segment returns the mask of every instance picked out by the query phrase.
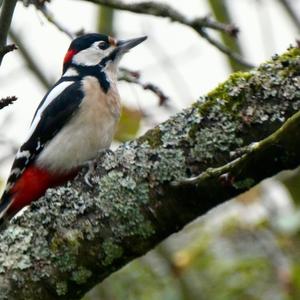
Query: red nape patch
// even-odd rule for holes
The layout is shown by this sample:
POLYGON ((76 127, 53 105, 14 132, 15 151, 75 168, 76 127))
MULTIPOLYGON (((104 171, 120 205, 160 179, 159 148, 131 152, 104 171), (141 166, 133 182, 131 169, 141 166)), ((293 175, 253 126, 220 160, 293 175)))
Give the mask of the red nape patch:
POLYGON ((32 202, 43 196, 48 188, 60 185, 76 176, 78 172, 77 170, 67 174, 61 175, 63 174, 58 175, 49 173, 47 170, 42 169, 35 166, 32 166, 27 168, 22 175, 15 184, 11 190, 12 198, 13 198, 12 203, 8 211, 9 216, 15 214, 24 207, 28 205, 32 202))
POLYGON ((73 56, 77 53, 77 51, 73 49, 69 49, 66 54, 64 58, 64 64, 68 63, 72 60, 73 56))

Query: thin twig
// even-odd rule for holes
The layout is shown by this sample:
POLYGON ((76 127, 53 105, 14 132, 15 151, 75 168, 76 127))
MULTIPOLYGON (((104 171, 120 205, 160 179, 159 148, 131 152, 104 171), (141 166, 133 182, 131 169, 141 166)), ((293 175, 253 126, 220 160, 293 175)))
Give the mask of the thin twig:
POLYGON ((219 177, 222 175, 226 174, 236 166, 241 163, 242 160, 246 158, 246 154, 245 154, 240 157, 230 162, 223 166, 215 168, 209 168, 200 174, 194 177, 188 178, 183 178, 179 180, 172 182, 171 185, 175 187, 185 185, 192 185, 199 184, 200 182, 205 180, 211 177, 219 177))
MULTIPOLYGON (((207 0, 208 3, 212 11, 213 15, 217 21, 223 23, 227 24, 231 24, 232 22, 232 17, 230 13, 230 6, 228 2, 226 1, 207 0)), ((239 43, 238 39, 234 38, 225 32, 220 32, 220 37, 222 42, 227 48, 231 49, 231 52, 235 52, 237 54, 241 57, 243 57, 243 53, 239 43)), ((233 72, 240 71, 247 69, 249 69, 240 64, 234 59, 228 57, 227 61, 230 67, 233 72)))
POLYGON ((17 49, 17 46, 14 44, 9 44, 11 45, 7 45, 2 48, 0 48, 0 59, 3 59, 4 55, 5 55, 10 52, 17 49))
MULTIPOLYGON (((6 45, 8 33, 11 23, 13 15, 14 10, 17 2, 17 0, 5 0, 3 4, 1 9, 0 20, 0 29, 1 27, 0 34, 0 49, 3 49, 6 45)), ((1 64, 4 56, 0 56, 0 66, 1 64)))
POLYGON ((72 40, 73 39, 76 37, 76 34, 75 34, 70 31, 65 27, 61 24, 55 19, 53 14, 49 11, 45 5, 43 6, 41 6, 40 10, 43 14, 47 20, 60 30, 62 32, 69 36, 72 40))
POLYGON ((293 22, 295 25, 299 33, 300 29, 300 19, 298 15, 297 15, 295 11, 292 7, 292 6, 288 0, 279 0, 279 1, 285 9, 293 22))
POLYGON ((238 32, 238 28, 233 25, 229 24, 225 24, 215 21, 208 17, 189 19, 178 11, 172 7, 166 4, 159 3, 148 1, 136 3, 125 3, 121 1, 117 0, 84 0, 90 2, 97 4, 107 6, 116 9, 129 11, 131 12, 169 18, 172 21, 180 23, 184 25, 188 26, 196 31, 200 36, 208 41, 212 45, 222 52, 238 62, 238 63, 252 69, 253 65, 246 61, 241 57, 238 54, 234 53, 228 48, 215 40, 203 30, 206 28, 226 32, 232 36, 236 36, 238 32))
POLYGON ((47 89, 51 86, 51 82, 48 79, 38 63, 34 61, 33 57, 32 56, 29 52, 22 39, 15 31, 11 29, 9 34, 11 38, 18 46, 19 51, 20 53, 23 57, 27 64, 29 68, 36 76, 45 88, 47 89))
POLYGON ((50 2, 52 0, 23 0, 23 4, 26 6, 29 6, 29 4, 33 4, 34 5, 38 8, 44 7, 44 6, 46 2, 50 2))
POLYGON ((206 16, 202 18, 196 18, 189 22, 186 22, 186 25, 188 25, 192 27, 197 31, 202 28, 208 28, 223 32, 224 32, 235 38, 237 37, 239 32, 239 28, 236 25, 232 24, 227 24, 219 22, 213 19, 209 16, 206 16))
POLYGON ((240 64, 248 68, 253 68, 254 66, 242 58, 241 56, 234 52, 229 48, 225 46, 221 43, 214 39, 203 29, 198 32, 198 33, 212 45, 225 54, 236 61, 240 64))
POLYGON ((0 109, 1 109, 11 104, 18 99, 17 98, 16 96, 8 96, 10 97, 1 98, 0 101, 0 109))
POLYGON ((159 105, 165 105, 169 97, 165 95, 165 94, 160 88, 155 85, 151 83, 142 83, 140 79, 140 73, 136 71, 129 70, 125 68, 121 68, 120 70, 121 72, 119 78, 118 76, 118 80, 136 84, 140 86, 145 90, 148 90, 154 93, 159 99, 159 105))

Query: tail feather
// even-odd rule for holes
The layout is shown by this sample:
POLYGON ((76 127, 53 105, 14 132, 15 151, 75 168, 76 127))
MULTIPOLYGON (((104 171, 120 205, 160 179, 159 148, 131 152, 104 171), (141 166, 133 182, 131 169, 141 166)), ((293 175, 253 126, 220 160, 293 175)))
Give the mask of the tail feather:
POLYGON ((13 201, 12 200, 12 195, 8 192, 5 191, 1 199, 0 204, 0 220, 2 220, 6 214, 7 211, 10 207, 13 201))
POLYGON ((50 187, 54 187, 60 185, 69 180, 73 178, 77 175, 78 171, 77 169, 65 174, 53 174, 44 169, 42 169, 33 165, 28 167, 16 181, 12 183, 8 183, 7 187, 0 201, 0 224, 2 219, 8 217, 9 220, 12 217, 23 208, 39 198, 45 194, 46 190, 50 187))

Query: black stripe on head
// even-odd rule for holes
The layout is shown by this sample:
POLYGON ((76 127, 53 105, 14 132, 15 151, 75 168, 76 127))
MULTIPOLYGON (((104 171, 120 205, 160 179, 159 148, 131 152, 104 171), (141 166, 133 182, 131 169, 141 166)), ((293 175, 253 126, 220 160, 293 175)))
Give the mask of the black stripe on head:
POLYGON ((117 48, 113 50, 109 55, 105 57, 101 60, 100 65, 103 67, 105 67, 109 61, 114 61, 116 58, 119 52, 119 49, 117 48))
POLYGON ((71 42, 69 50, 70 49, 74 49, 78 51, 80 51, 89 48, 94 42, 99 41, 104 41, 108 43, 109 43, 109 38, 107 35, 95 33, 90 33, 92 34, 86 34, 78 37, 71 42))

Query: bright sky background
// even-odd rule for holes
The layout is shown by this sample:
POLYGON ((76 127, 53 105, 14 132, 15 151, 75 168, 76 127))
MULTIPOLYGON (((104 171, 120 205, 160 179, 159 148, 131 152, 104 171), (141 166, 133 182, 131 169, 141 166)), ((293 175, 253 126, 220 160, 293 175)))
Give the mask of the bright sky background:
MULTIPOLYGON (((189 28, 165 19, 123 12, 118 12, 115 18, 118 37, 123 38, 137 37, 143 35, 148 35, 149 39, 124 57, 121 65, 142 72, 143 81, 155 83, 165 91, 170 97, 173 105, 178 109, 185 107, 207 92, 228 76, 229 72, 224 56, 189 28)), ((267 59, 274 54, 282 52, 295 40, 298 34, 276 0, 260 1, 256 0, 228 0, 232 5, 232 13, 241 31, 239 37, 243 43, 243 49, 247 56, 247 60, 257 64, 267 59)), ((0 97, 15 95, 19 98, 15 104, 2 110, 0 115, 1 137, 14 141, 19 145, 24 140, 33 115, 36 108, 46 91, 30 72, 26 68, 25 63, 16 50, 14 53, 6 55, 0 70, 0 97)), ((22 4, 18 3, 13 21, 13 28, 25 41, 29 50, 47 73, 47 77, 54 81, 60 77, 63 57, 70 42, 69 38, 46 20, 34 7, 24 8, 22 4)), ((87 32, 95 32, 97 11, 95 5, 83 1, 61 0, 52 0, 49 8, 54 14, 56 19, 71 31, 77 31, 83 29, 87 32)), ((165 119, 168 115, 161 110, 157 109, 157 99, 149 92, 144 92, 139 88, 120 82, 120 93, 123 100, 133 106, 147 108, 154 113, 157 121, 165 119)), ((194 0, 163 0, 190 17, 203 16, 209 14, 209 9, 206 5, 206 1, 194 0)), ((6 177, 11 163, 10 159, 1 170, 0 175, 6 177)), ((294 4, 300 12, 300 0, 294 0, 294 4)), ((1 157, 5 149, 0 145, 1 157)))

